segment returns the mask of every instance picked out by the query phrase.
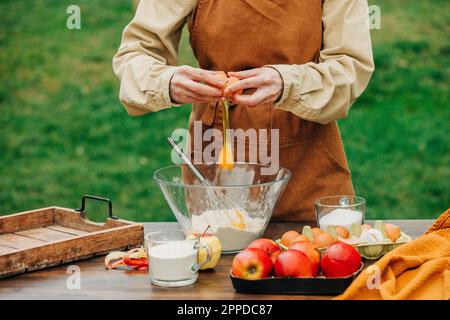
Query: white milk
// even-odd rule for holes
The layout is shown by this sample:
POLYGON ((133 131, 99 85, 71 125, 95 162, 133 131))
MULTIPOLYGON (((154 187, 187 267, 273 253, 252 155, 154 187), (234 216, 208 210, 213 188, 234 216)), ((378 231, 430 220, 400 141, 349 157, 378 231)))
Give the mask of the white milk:
POLYGON ((336 225, 342 226, 350 230, 351 224, 362 224, 362 212, 350 209, 338 208, 323 216, 319 220, 319 225, 322 230, 326 230, 328 226, 338 226, 336 225))
POLYGON ((195 276, 196 272, 191 269, 197 262, 197 250, 193 248, 193 244, 189 242, 175 242, 173 243, 169 243, 163 244, 150 248, 148 253, 149 257, 149 265, 152 278, 163 281, 177 281, 191 279, 195 276))

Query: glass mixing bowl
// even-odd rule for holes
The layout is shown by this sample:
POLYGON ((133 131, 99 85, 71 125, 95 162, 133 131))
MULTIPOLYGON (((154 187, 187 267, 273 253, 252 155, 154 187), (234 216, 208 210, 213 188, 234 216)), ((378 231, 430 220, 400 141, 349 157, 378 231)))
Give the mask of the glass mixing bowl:
POLYGON ((215 164, 203 164, 195 166, 209 182, 212 186, 202 185, 185 165, 176 165, 161 168, 155 171, 153 176, 161 189, 166 200, 180 225, 186 233, 214 234, 221 240, 222 248, 224 253, 236 252, 244 249, 250 242, 261 237, 271 217, 273 210, 287 183, 291 174, 288 169, 280 168, 276 174, 267 174, 267 166, 256 164, 236 163, 232 170, 224 169, 215 164))

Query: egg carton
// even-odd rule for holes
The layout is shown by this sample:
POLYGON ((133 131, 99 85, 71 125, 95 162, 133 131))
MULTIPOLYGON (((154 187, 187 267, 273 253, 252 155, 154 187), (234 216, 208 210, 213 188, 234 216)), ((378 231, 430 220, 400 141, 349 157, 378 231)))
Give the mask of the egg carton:
MULTIPOLYGON (((412 239, 411 237, 403 232, 401 232, 401 236, 399 238, 395 243, 388 239, 378 243, 372 244, 362 243, 354 244, 348 243, 357 249, 361 256, 367 260, 374 260, 378 259, 384 255, 388 252, 395 249, 400 246, 411 241, 412 239)), ((276 242, 282 249, 287 250, 288 248, 282 244, 280 239, 276 240, 276 242)), ((327 249, 325 248, 319 248, 320 251, 323 252, 327 249)))
POLYGON ((395 243, 390 240, 386 240, 382 242, 374 244, 361 243, 359 244, 353 245, 358 251, 362 257, 368 260, 374 260, 378 259, 390 251, 395 249, 400 246, 411 241, 411 237, 403 232, 401 232, 401 236, 395 243))

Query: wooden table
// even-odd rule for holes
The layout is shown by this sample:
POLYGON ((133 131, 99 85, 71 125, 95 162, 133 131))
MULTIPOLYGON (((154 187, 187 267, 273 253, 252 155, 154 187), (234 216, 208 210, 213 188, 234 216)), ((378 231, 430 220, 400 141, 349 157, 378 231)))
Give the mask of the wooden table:
MULTIPOLYGON (((24 274, 6 279, 0 280, 0 299, 181 299, 185 300, 218 299, 329 299, 329 296, 284 296, 262 295, 247 295, 236 293, 233 288, 229 276, 229 272, 233 255, 224 255, 215 271, 205 271, 200 274, 198 282, 191 286, 167 289, 151 285, 147 271, 141 271, 105 270, 103 262, 105 257, 99 257, 84 261, 79 261, 72 264, 79 267, 81 278, 81 289, 67 289, 67 282, 71 280, 71 272, 67 273, 70 264, 24 274)), ((432 224, 433 220, 398 220, 392 222, 398 225, 407 233, 416 238, 425 232, 432 224)), ((267 229, 265 237, 272 238, 279 238, 283 232, 292 229, 301 230, 301 223, 271 223, 267 229)), ((178 228, 178 223, 144 223, 146 233, 157 230, 178 228)))

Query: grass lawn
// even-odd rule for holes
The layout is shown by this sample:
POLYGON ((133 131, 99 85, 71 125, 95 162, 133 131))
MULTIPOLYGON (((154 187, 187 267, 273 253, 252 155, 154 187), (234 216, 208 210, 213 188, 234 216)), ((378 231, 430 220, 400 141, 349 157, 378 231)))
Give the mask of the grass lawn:
MULTIPOLYGON (((81 194, 97 194, 113 199, 116 214, 123 218, 144 221, 162 221, 174 219, 159 190, 152 180, 152 173, 157 168, 170 163, 170 152, 164 140, 176 128, 186 126, 190 108, 186 106, 140 117, 129 117, 118 101, 118 82, 112 72, 111 59, 119 44, 122 29, 132 17, 131 0, 77 1, 82 10, 82 30, 69 31, 66 27, 66 8, 73 2, 65 0, 35 0, 31 6, 28 0, 1 0, 0 9, 0 213, 5 214, 52 205, 78 207, 81 194)), ((372 32, 377 70, 367 91, 351 110, 349 118, 340 124, 357 192, 368 199, 367 218, 433 218, 450 206, 450 115, 448 86, 450 45, 448 41, 450 4, 445 0, 397 1, 370 0, 371 4, 381 5, 383 29, 372 32)), ((182 64, 195 64, 185 33, 180 49, 182 64)), ((100 222, 107 215, 102 207, 91 205, 89 215, 100 222)))

